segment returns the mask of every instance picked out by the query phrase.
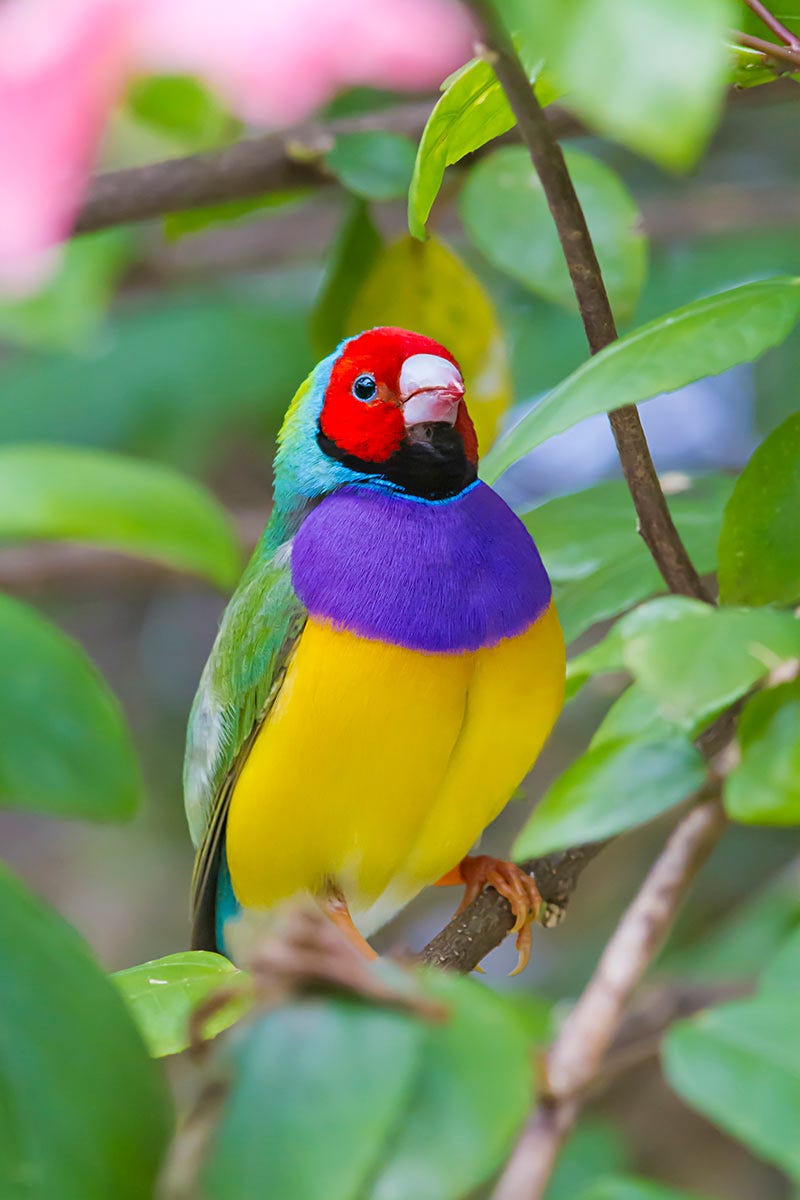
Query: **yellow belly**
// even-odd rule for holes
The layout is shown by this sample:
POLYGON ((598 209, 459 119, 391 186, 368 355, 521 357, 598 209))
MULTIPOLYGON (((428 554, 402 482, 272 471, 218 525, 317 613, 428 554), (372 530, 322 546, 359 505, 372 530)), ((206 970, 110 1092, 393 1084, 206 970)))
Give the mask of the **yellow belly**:
POLYGON ((299 893, 317 894, 333 881, 342 891, 362 932, 369 933, 418 892, 457 864, 503 807, 533 764, 562 707, 565 646, 553 606, 523 634, 478 651, 452 655, 428 654, 366 640, 309 619, 303 632, 277 700, 254 743, 233 790, 227 830, 227 852, 234 892, 244 907, 268 908, 299 893))

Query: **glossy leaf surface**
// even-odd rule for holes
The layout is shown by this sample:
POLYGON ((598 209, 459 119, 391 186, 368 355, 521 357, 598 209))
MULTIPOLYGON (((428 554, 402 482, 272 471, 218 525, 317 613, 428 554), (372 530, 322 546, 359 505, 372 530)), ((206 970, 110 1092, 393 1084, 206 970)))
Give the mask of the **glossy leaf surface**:
POLYGON ((212 994, 225 989, 241 993, 212 1016, 203 1029, 204 1036, 210 1038, 229 1027, 249 1008, 251 1001, 246 978, 229 960, 218 954, 202 951, 185 951, 119 971, 112 976, 152 1056, 160 1057, 181 1052, 190 1045, 189 1024, 193 1011, 212 994))

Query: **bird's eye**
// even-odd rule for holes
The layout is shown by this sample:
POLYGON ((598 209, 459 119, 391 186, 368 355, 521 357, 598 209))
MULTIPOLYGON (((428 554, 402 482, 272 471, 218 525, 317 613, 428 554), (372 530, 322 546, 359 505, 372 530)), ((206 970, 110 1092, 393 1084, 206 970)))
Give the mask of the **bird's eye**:
POLYGON ((362 401, 367 401, 373 398, 377 390, 377 386, 374 378, 369 374, 362 374, 355 379, 352 388, 353 395, 358 399, 362 401))

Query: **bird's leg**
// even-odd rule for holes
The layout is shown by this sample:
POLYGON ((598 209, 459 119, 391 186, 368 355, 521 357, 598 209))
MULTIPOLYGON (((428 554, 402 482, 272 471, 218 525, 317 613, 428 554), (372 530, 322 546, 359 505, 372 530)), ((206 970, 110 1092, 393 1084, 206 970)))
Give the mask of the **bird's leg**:
POLYGON ((516 934, 516 945, 518 952, 518 962, 511 974, 515 975, 523 971, 529 961, 531 946, 531 923, 535 920, 542 905, 542 898, 534 881, 522 868, 513 863, 487 855, 464 857, 460 863, 437 882, 435 886, 443 886, 461 884, 465 885, 464 895, 455 915, 468 906, 486 886, 491 886, 508 901, 515 919, 511 932, 516 934))
POLYGON ((345 898, 337 888, 331 886, 321 901, 323 910, 330 919, 356 948, 368 959, 373 960, 379 956, 360 933, 353 922, 345 898))

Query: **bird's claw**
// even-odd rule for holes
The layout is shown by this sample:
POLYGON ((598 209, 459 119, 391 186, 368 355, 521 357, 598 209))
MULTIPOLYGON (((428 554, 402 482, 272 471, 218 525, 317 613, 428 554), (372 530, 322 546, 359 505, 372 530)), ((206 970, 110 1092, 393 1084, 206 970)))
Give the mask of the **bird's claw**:
POLYGON ((457 912, 463 911, 480 893, 486 887, 491 886, 509 902, 515 920, 510 932, 516 934, 516 946, 518 953, 517 965, 510 974, 517 975, 527 967, 531 950, 531 924, 536 919, 543 902, 535 881, 520 867, 513 863, 486 855, 467 856, 460 864, 460 872, 465 884, 465 892, 457 912))

